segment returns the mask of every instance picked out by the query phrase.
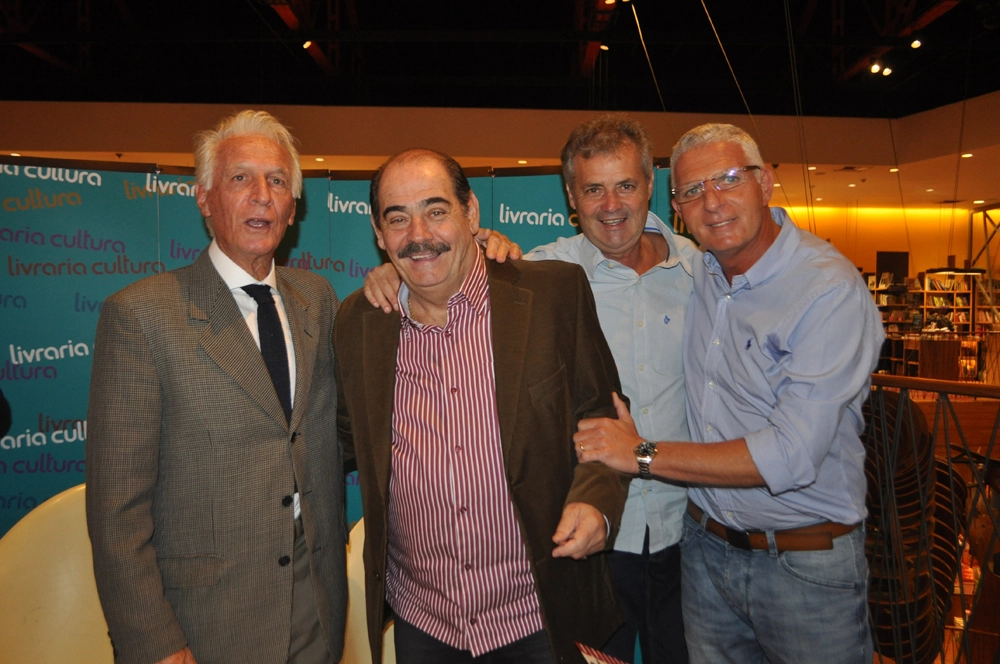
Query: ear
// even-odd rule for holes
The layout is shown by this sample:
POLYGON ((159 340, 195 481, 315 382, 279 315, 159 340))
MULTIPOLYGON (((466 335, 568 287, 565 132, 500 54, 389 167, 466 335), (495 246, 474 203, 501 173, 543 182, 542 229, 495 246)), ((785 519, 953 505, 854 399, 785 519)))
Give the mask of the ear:
POLYGON ((370 218, 376 237, 378 246, 383 250, 387 251, 383 236, 379 224, 374 215, 373 214, 370 218))
POLYGON ((297 201, 293 198, 288 220, 287 225, 292 226, 295 221, 295 217, 297 201))
POLYGON ((207 219, 211 217, 211 211, 208 200, 209 194, 209 190, 204 188, 199 184, 195 184, 195 192, 196 202, 202 216, 207 219))
POLYGON ((766 206, 769 202, 773 194, 774 174, 770 167, 765 166, 762 172, 760 185, 762 190, 763 204, 766 206))
POLYGON ((683 221, 683 217, 681 213, 681 209, 676 200, 677 199, 671 198, 671 205, 678 217, 683 221))
POLYGON ((470 192, 470 196, 467 216, 469 220, 471 234, 474 235, 480 231, 480 208, 478 200, 474 192, 470 192))
POLYGON ((655 171, 650 173, 649 174, 647 180, 647 186, 649 194, 647 202, 651 201, 655 188, 655 171))

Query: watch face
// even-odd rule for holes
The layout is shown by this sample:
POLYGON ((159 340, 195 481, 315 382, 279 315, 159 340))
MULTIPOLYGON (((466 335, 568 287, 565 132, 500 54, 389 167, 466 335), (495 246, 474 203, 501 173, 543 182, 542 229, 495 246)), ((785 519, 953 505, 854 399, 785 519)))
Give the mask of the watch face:
POLYGON ((638 456, 649 457, 653 456, 657 453, 657 449, 655 443, 649 442, 647 441, 640 444, 636 449, 636 453, 638 456))

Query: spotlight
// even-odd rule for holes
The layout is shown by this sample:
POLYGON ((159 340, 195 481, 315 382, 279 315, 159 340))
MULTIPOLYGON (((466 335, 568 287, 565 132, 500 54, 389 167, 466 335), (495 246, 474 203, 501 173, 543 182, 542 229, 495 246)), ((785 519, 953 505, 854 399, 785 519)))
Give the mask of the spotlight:
POLYGON ((605 51, 609 51, 609 47, 607 45, 601 44, 600 46, 600 50, 605 51))
POLYGON ((520 165, 525 165, 528 163, 527 160, 522 159, 517 161, 517 163, 520 165))
POLYGON ((963 158, 969 158, 973 157, 973 154, 971 153, 964 153, 960 156, 963 158))
POLYGON ((895 168, 890 168, 889 171, 891 173, 895 173, 899 172, 899 168, 897 168, 893 167, 895 168))
POLYGON ((881 72, 881 64, 877 62, 873 62, 870 67, 870 71, 874 74, 879 72, 880 70, 881 72))
POLYGON ((312 45, 312 41, 308 41, 307 39, 307 41, 303 43, 302 47, 304 48, 302 49, 307 49, 312 45))
POLYGON ((981 200, 974 200, 973 203, 977 205, 979 205, 985 203, 985 200, 979 199, 981 200))
POLYGON ((915 39, 910 43, 910 47, 913 49, 917 49, 921 47, 922 43, 920 39, 915 39))
POLYGON ((882 75, 884 76, 888 76, 892 73, 892 69, 891 68, 887 66, 882 69, 882 75))

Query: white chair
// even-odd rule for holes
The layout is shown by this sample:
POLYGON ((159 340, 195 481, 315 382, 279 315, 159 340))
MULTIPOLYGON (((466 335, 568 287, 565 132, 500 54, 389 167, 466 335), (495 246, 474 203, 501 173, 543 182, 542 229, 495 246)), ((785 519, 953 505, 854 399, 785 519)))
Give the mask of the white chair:
MULTIPOLYGON (((373 664, 368 640, 363 553, 364 543, 364 520, 360 519, 351 531, 347 551, 347 570, 349 599, 344 652, 342 664, 373 664)), ((391 624, 383 634, 383 664, 395 664, 394 629, 391 624)))
POLYGON ((37 507, 20 520, 0 541, 0 660, 5 664, 109 664, 113 663, 113 653, 94 578, 91 548, 85 516, 85 485, 81 484, 58 494, 37 507))

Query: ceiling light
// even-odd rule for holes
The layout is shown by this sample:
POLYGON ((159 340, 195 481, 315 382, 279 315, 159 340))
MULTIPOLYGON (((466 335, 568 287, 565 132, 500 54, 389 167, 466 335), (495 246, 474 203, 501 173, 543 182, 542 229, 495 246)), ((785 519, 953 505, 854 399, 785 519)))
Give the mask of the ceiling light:
POLYGON ((10 156, 16 157, 20 157, 21 155, 20 153, 12 152, 11 151, 10 156))
POLYGON ((963 158, 970 158, 974 155, 971 153, 964 153, 960 156, 963 158))
POLYGON ((600 46, 600 50, 605 51, 609 51, 609 47, 607 45, 601 44, 600 46))
POLYGON ((307 39, 307 41, 303 43, 302 47, 305 49, 307 49, 312 45, 312 41, 308 41, 307 39))
POLYGON ((782 186, 780 183, 773 183, 773 186, 779 188, 782 186))
POLYGON ((856 185, 855 183, 852 183, 848 184, 849 189, 850 188, 852 188, 856 187, 856 185))
POLYGON ((326 160, 322 157, 317 157, 316 156, 315 161, 320 162, 322 162, 326 160))
POLYGON ((605 0, 605 4, 607 5, 611 5, 615 4, 615 1, 617 0, 605 0))
POLYGON ((874 74, 879 72, 881 69, 881 65, 877 62, 873 62, 870 67, 870 71, 874 74))
POLYGON ((985 200, 979 199, 981 200, 974 200, 973 203, 977 205, 985 203, 985 200))
POLYGON ((893 167, 895 168, 890 168, 889 171, 891 173, 895 173, 899 172, 899 168, 897 168, 893 167))
POLYGON ((916 49, 921 47, 922 43, 920 39, 914 39, 910 44, 911 49, 916 49))
POLYGON ((522 159, 517 161, 517 163, 521 165, 525 165, 528 163, 527 160, 522 159))
POLYGON ((817 197, 815 200, 818 202, 823 200, 823 198, 821 197, 817 197))
POLYGON ((934 189, 933 188, 929 188, 925 190, 925 191, 929 193, 934 191, 934 189))
POLYGON ((892 73, 892 69, 889 67, 884 67, 882 71, 882 75, 884 76, 888 76, 892 73))
POLYGON ((814 166, 809 166, 808 169, 810 171, 814 171, 818 168, 814 166))

